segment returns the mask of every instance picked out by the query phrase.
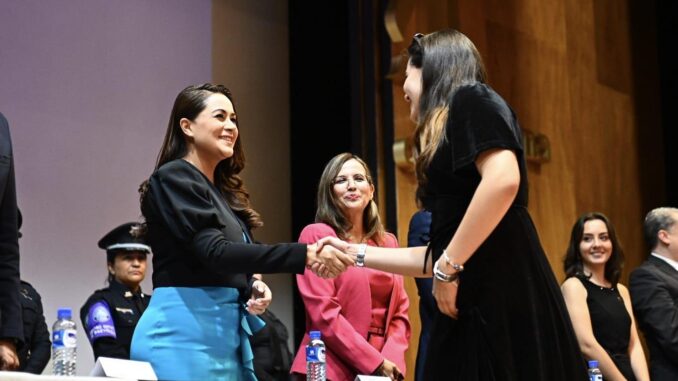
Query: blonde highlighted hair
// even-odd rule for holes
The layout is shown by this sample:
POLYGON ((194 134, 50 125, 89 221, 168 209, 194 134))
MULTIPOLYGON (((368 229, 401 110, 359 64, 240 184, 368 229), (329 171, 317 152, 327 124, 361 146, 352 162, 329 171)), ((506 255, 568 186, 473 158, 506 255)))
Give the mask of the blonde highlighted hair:
POLYGON ((435 32, 427 35, 417 34, 408 48, 409 60, 407 64, 422 70, 422 91, 419 103, 419 118, 415 132, 415 145, 416 171, 420 189, 426 184, 425 171, 441 144, 445 139, 445 128, 451 113, 449 107, 456 91, 462 86, 485 82, 486 76, 485 69, 480 55, 473 43, 461 32, 450 29, 435 32))

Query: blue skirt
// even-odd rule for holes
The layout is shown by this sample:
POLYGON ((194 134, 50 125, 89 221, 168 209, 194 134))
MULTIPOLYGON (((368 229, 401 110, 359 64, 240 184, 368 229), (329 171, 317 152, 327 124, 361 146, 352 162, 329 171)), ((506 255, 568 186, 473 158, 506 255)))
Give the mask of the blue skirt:
POLYGON ((142 316, 135 330, 131 345, 131 359, 150 362, 159 380, 193 381, 200 380, 241 381, 256 381, 252 362, 253 356, 248 337, 265 325, 257 316, 249 315, 238 301, 239 293, 237 289, 220 287, 162 287, 154 290, 150 304, 142 316))

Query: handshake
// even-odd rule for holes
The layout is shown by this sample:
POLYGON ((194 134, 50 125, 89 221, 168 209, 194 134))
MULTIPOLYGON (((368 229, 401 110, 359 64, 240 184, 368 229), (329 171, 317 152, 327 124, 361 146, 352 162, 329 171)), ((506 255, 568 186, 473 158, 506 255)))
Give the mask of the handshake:
POLYGON ((326 237, 321 239, 314 244, 309 244, 307 248, 306 267, 314 272, 313 273, 322 278, 333 278, 339 275, 349 267, 354 265, 358 251, 357 245, 348 243, 335 237, 326 237))

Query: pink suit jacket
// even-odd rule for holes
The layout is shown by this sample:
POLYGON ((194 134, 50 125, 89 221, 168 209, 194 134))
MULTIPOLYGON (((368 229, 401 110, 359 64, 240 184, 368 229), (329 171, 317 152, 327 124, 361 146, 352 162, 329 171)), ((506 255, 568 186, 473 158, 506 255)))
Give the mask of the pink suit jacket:
MULTIPOLYGON (((333 381, 353 381, 357 374, 372 374, 385 358, 395 363, 402 373, 405 373, 405 353, 409 345, 410 327, 408 316, 409 300, 405 290, 402 276, 396 275, 386 318, 384 345, 381 352, 374 348, 367 340, 372 317, 370 284, 365 270, 357 267, 352 267, 334 279, 321 279, 308 270, 302 275, 297 275, 298 288, 304 302, 306 311, 306 333, 294 360, 291 372, 306 374, 305 347, 309 342, 308 331, 313 330, 320 330, 326 347, 327 379, 333 381)), ((329 225, 318 223, 306 226, 300 235, 299 243, 314 243, 321 238, 328 236, 337 236, 329 225)), ((391 234, 387 234, 383 247, 398 247, 396 238, 391 234)))

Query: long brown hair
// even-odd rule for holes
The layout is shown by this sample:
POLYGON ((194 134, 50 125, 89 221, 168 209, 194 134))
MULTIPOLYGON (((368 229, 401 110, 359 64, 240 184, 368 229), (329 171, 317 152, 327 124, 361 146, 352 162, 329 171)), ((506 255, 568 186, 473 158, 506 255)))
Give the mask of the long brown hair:
MULTIPOLYGON (((231 92, 223 85, 204 83, 206 84, 188 86, 177 95, 170 117, 162 146, 156 161, 155 171, 167 162, 185 157, 188 149, 185 136, 180 127, 180 119, 185 118, 193 121, 206 108, 206 99, 213 94, 220 93, 226 96, 233 104, 235 111, 235 104, 231 92)), ((241 138, 239 137, 235 143, 232 156, 219 162, 215 169, 214 176, 215 185, 234 211, 247 225, 251 229, 264 225, 259 215, 250 205, 249 194, 246 190, 239 174, 245 167, 245 157, 241 138)), ((144 199, 148 189, 148 179, 141 184, 139 189, 141 208, 144 215, 144 199)), ((235 125, 239 125, 238 119, 235 125)))
POLYGON ((617 236, 616 231, 607 216, 598 212, 590 212, 584 214, 578 218, 572 228, 570 240, 564 261, 564 268, 567 279, 574 276, 588 276, 584 273, 583 262, 580 249, 580 245, 584 232, 584 226, 586 222, 594 220, 599 220, 604 222, 607 228, 609 237, 612 244, 612 252, 610 257, 605 266, 604 275, 606 280, 614 286, 618 283, 620 278, 624 260, 623 250, 617 236))
POLYGON ((481 56, 470 39, 460 32, 452 29, 438 31, 427 35, 416 34, 408 49, 409 63, 422 71, 422 91, 419 103, 419 118, 415 132, 415 139, 416 172, 420 188, 426 183, 425 171, 438 148, 445 138, 445 127, 450 114, 449 105, 458 88, 462 86, 485 82, 486 75, 481 56))
MULTIPOLYGON (((351 223, 343 214, 333 189, 335 179, 341 170, 342 166, 350 160, 355 160, 365 169, 366 179, 370 185, 374 185, 370 170, 365 162, 357 156, 350 153, 342 153, 332 158, 326 165, 319 181, 317 197, 317 208, 315 221, 327 224, 333 228, 339 238, 346 240, 348 237, 348 233, 352 227, 351 223)), ((381 222, 377 206, 373 199, 371 200, 363 212, 363 227, 365 231, 365 239, 370 239, 379 245, 383 244, 385 231, 381 222)))

